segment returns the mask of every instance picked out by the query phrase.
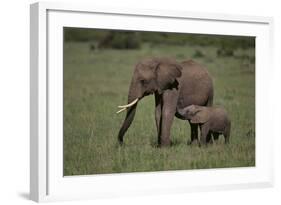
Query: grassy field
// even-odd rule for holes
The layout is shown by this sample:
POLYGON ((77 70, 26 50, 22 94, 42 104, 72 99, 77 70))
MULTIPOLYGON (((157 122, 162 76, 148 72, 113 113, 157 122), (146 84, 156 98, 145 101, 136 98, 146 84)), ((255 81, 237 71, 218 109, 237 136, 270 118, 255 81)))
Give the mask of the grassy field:
POLYGON ((148 44, 142 45, 142 49, 134 50, 115 50, 111 49, 99 50, 91 50, 89 43, 65 42, 64 47, 64 167, 64 175, 77 175, 109 173, 155 171, 162 170, 177 170, 255 166, 255 72, 254 49, 235 50, 233 56, 217 57, 217 47, 157 45, 152 46, 148 44), (128 89, 134 65, 141 59, 153 56, 163 56, 174 57, 179 61, 193 59, 206 66, 213 78, 215 90, 214 104, 224 106, 228 112, 232 121, 232 126, 230 142, 227 146, 223 144, 223 137, 220 138, 219 143, 205 148, 200 148, 195 145, 190 146, 186 144, 190 137, 190 128, 187 122, 175 118, 171 133, 172 146, 168 148, 156 148, 157 139, 154 118, 154 96, 148 96, 139 103, 135 119, 124 138, 124 146, 120 147, 117 142, 117 135, 125 116, 125 112, 119 115, 115 114, 118 105, 126 103, 128 89))

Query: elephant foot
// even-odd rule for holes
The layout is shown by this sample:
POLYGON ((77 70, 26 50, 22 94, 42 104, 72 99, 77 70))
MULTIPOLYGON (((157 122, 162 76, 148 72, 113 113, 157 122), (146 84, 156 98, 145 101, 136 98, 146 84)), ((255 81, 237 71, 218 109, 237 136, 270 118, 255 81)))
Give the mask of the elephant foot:
POLYGON ((170 140, 165 140, 167 141, 163 141, 157 145, 159 146, 157 147, 161 147, 159 148, 164 147, 169 147, 171 144, 170 140))
POLYGON ((186 143, 189 145, 198 145, 199 144, 197 139, 193 139, 195 140, 191 140, 186 143))
POLYGON ((172 145, 168 144, 161 144, 157 146, 160 148, 170 147, 172 145))
POLYGON ((208 143, 206 142, 199 142, 198 144, 200 148, 204 148, 205 146, 205 149, 208 145, 208 143))
POLYGON ((118 142, 119 146, 123 146, 123 140, 118 140, 118 142))

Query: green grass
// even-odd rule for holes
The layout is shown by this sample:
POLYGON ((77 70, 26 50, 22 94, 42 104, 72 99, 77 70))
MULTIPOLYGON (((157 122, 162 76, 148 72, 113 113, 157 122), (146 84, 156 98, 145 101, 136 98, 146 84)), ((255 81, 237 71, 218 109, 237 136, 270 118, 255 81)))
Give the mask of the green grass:
POLYGON ((64 46, 64 134, 64 175, 81 175, 90 174, 173 170, 255 166, 255 71, 254 58, 254 49, 235 50, 233 57, 217 57, 217 48, 213 47, 161 45, 157 46, 144 45, 138 50, 112 50, 108 49, 96 51, 90 50, 90 44, 67 42, 64 46), (167 148, 156 148, 157 139, 154 118, 154 96, 148 96, 139 103, 135 119, 124 138, 124 146, 120 147, 117 142, 117 135, 126 113, 116 115, 117 105, 126 103, 128 89, 134 66, 141 59, 154 56, 167 56, 176 58, 178 61, 190 59, 194 56, 195 51, 199 51, 204 55, 194 59, 207 67, 214 80, 215 93, 214 104, 224 106, 228 112, 232 121, 232 126, 230 142, 227 146, 223 144, 223 137, 221 137, 218 144, 202 148, 195 145, 190 146, 186 144, 190 137, 190 128, 187 122, 175 118, 171 133, 172 146, 167 148))

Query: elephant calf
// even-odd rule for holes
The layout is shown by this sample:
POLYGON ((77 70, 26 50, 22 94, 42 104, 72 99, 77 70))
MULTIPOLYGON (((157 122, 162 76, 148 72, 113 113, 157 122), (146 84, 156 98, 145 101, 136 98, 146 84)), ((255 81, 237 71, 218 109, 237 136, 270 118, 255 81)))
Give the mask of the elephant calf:
POLYGON ((231 126, 231 122, 229 118, 225 109, 216 107, 208 107, 195 105, 191 105, 179 111, 178 112, 184 116, 186 120, 190 120, 190 122, 195 124, 199 124, 201 131, 201 132, 200 144, 205 144, 210 141, 212 136, 213 136, 214 140, 217 140, 220 134, 223 134, 225 139, 225 143, 229 143, 230 132, 231 126))

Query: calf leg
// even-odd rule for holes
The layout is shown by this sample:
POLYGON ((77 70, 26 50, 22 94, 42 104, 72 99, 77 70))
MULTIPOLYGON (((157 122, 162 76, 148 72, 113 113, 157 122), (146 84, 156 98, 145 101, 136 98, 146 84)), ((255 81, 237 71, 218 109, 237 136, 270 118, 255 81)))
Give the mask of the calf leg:
POLYGON ((225 139, 225 144, 228 144, 229 142, 229 133, 225 133, 223 134, 225 139))
POLYGON ((230 133, 231 125, 230 122, 226 128, 225 133, 224 131, 225 144, 228 144, 229 143, 230 133))
POLYGON ((210 131, 207 135, 206 142, 207 140, 207 143, 213 144, 212 134, 210 131))
POLYGON ((213 133, 213 138, 215 143, 217 143, 219 138, 219 133, 213 133))
POLYGON ((201 134, 200 141, 200 145, 206 145, 207 143, 207 136, 209 132, 209 127, 207 126, 202 125, 201 128, 201 134))
POLYGON ((191 124, 190 122, 191 133, 190 131, 191 137, 190 143, 189 141, 188 144, 193 144, 193 143, 195 140, 198 141, 198 125, 196 124, 191 124))

